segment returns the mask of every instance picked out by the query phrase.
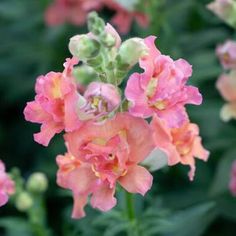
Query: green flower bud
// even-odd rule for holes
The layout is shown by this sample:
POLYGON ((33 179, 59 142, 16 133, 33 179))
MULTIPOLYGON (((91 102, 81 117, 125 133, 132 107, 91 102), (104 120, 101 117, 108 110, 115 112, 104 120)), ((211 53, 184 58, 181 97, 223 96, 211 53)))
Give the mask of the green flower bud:
POLYGON ((105 46, 110 48, 115 46, 116 42, 116 39, 112 34, 105 32, 100 36, 102 37, 100 37, 102 42, 105 46))
POLYGON ((25 192, 21 192, 17 197, 15 203, 16 208, 20 211, 24 212, 31 208, 33 204, 33 200, 29 193, 25 192))
POLYGON ((120 46, 120 48, 118 54, 120 58, 119 59, 119 64, 124 65, 129 65, 129 69, 130 68, 136 64, 142 56, 146 55, 148 51, 147 47, 144 42, 143 39, 139 38, 132 38, 127 40, 120 46))
POLYGON ((76 79, 77 82, 84 85, 87 85, 93 81, 97 79, 97 74, 92 67, 86 65, 82 65, 73 69, 73 74, 76 79))
POLYGON ((89 35, 83 34, 85 35, 77 35, 71 38, 69 44, 69 49, 72 55, 77 57, 82 60, 86 60, 94 57, 98 54, 100 50, 100 46, 99 42, 94 39, 89 35))
POLYGON ((41 193, 46 191, 48 186, 48 181, 46 175, 42 173, 38 172, 39 173, 33 173, 28 179, 28 180, 26 184, 27 190, 33 193, 41 193))
POLYGON ((105 22, 100 18, 96 12, 91 12, 88 16, 88 27, 89 31, 93 33, 93 34, 97 36, 103 33, 105 29, 105 22))

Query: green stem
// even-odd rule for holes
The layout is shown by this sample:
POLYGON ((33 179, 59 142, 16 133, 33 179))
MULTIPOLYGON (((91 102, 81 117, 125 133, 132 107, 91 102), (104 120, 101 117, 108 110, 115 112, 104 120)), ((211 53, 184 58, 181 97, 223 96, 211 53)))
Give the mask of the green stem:
POLYGON ((127 192, 126 193, 126 202, 127 212, 128 220, 129 218, 130 222, 134 222, 135 221, 135 217, 134 202, 133 195, 131 193, 127 192))
POLYGON ((29 209, 28 214, 29 219, 32 229, 33 232, 35 236, 49 236, 50 234, 49 230, 47 229, 46 222, 46 214, 43 197, 41 196, 34 196, 34 201, 35 199, 34 205, 29 209))
POLYGON ((130 228, 129 226, 127 229, 127 235, 130 236, 139 236, 141 235, 140 232, 138 225, 138 224, 135 213, 135 208, 134 199, 132 194, 125 191, 126 205, 126 214, 129 221, 130 228))

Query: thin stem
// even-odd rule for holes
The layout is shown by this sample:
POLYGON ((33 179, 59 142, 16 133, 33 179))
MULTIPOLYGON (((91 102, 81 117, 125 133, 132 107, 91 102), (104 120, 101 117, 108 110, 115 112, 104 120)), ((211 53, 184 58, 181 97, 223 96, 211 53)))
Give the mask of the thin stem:
POLYGON ((132 223, 135 219, 135 215, 134 202, 133 195, 131 193, 127 192, 126 193, 126 200, 127 214, 128 218, 132 223))
POLYGON ((132 194, 125 191, 126 205, 126 214, 130 223, 130 227, 128 227, 127 231, 127 235, 130 236, 139 236, 141 235, 139 229, 135 213, 135 208, 133 195, 132 194))

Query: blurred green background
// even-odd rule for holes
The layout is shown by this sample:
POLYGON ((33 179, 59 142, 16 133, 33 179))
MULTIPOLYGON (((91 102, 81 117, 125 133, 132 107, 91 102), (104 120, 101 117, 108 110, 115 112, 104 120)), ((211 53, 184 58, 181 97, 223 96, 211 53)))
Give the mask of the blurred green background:
MULTIPOLYGON (((136 210, 143 226, 144 235, 196 236, 200 235, 211 236, 236 236, 236 199, 231 196, 228 189, 231 162, 236 158, 236 122, 223 123, 219 118, 219 111, 224 102, 215 88, 215 82, 222 69, 215 55, 215 46, 229 38, 235 38, 235 32, 205 8, 209 0, 169 0, 165 1, 151 0, 152 7, 148 9, 151 16, 151 24, 149 28, 141 29, 138 25, 134 24, 129 34, 122 38, 137 36, 143 37, 153 34, 158 36, 156 43, 163 53, 167 54, 176 59, 181 57, 188 60, 193 66, 193 76, 190 82, 200 88, 204 98, 204 104, 198 107, 188 106, 191 120, 199 124, 204 145, 211 153, 209 161, 205 163, 198 161, 195 181, 190 183, 187 177, 188 168, 179 165, 161 170, 154 174, 154 184, 152 189, 144 199, 136 195, 136 210)), ((0 0, 0 7, 0 147, 0 157, 9 169, 14 166, 20 167, 24 178, 35 171, 41 171, 46 173, 49 179, 49 188, 45 196, 46 200, 48 224, 54 235, 75 235, 90 236, 103 235, 107 236, 118 235, 126 235, 123 231, 125 224, 118 213, 124 206, 124 200, 122 194, 118 192, 119 204, 112 212, 103 214, 86 207, 88 215, 85 219, 75 221, 70 219, 72 200, 70 193, 56 186, 56 172, 55 155, 64 153, 65 149, 61 135, 54 138, 47 149, 33 141, 32 135, 39 130, 39 125, 29 123, 24 120, 23 111, 26 102, 32 100, 34 96, 34 84, 37 76, 52 71, 61 71, 64 59, 70 55, 67 46, 71 36, 88 31, 85 27, 78 27, 67 24, 55 27, 47 27, 44 22, 44 12, 50 1, 46 0, 0 0)), ((9 205, 0 208, 0 235, 31 235, 27 228, 26 216, 22 213, 17 212, 13 206, 9 205)), ((107 21, 112 13, 105 9, 99 14, 107 21)))

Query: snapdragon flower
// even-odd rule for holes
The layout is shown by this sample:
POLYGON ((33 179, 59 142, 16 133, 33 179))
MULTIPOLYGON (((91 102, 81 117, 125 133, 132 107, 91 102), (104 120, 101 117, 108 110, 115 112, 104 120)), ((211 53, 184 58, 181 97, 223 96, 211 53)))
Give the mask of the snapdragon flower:
POLYGON ((138 117, 147 118, 152 116, 155 114, 159 117, 167 122, 168 126, 173 127, 180 127, 187 119, 187 115, 184 106, 186 104, 192 104, 199 105, 202 101, 202 97, 197 88, 192 86, 185 85, 192 73, 192 69, 188 62, 182 59, 175 61, 168 56, 162 55, 160 51, 156 47, 154 43, 156 37, 150 36, 143 40, 149 49, 149 53, 140 59, 139 66, 145 70, 142 74, 136 73, 132 74, 128 80, 125 92, 126 97, 131 103, 129 110, 131 114, 138 117))
POLYGON ((60 186, 72 190, 74 198, 74 207, 72 217, 79 218, 84 216, 83 208, 87 201, 88 195, 92 194, 91 201, 92 207, 105 211, 109 210, 116 205, 116 200, 114 196, 115 192, 115 188, 118 183, 129 192, 134 193, 139 193, 143 195, 151 188, 152 182, 152 175, 143 167, 139 165, 148 155, 154 147, 152 140, 147 142, 151 135, 151 130, 147 122, 140 118, 133 117, 127 113, 118 113, 115 117, 102 124, 96 124, 89 122, 85 123, 79 130, 65 134, 65 140, 68 147, 68 152, 65 156, 59 155, 57 161, 59 168, 57 181, 60 186))

